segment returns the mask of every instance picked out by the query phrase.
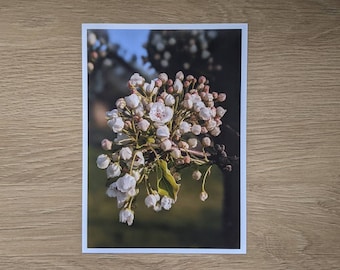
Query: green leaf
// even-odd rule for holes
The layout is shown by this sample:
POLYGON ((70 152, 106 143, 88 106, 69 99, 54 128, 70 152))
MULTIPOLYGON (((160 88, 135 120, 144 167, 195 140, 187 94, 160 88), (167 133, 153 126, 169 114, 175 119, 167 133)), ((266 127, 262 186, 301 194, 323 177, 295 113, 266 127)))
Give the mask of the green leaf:
POLYGON ((164 160, 158 160, 157 173, 157 183, 158 193, 163 196, 167 196, 175 200, 176 202, 177 198, 177 195, 179 191, 180 186, 181 185, 176 183, 175 179, 171 173, 167 166, 167 162, 164 160))

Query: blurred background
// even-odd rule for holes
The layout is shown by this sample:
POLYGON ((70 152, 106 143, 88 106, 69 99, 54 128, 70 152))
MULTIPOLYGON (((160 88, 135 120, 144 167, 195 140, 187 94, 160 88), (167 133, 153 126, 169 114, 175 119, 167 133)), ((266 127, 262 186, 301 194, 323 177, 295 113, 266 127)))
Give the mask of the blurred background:
POLYGON ((239 127, 240 123, 241 36, 241 30, 127 30, 94 30, 88 30, 88 108, 89 112, 88 127, 89 148, 88 167, 88 247, 163 247, 186 248, 240 248, 240 179, 238 158, 240 153, 239 127), (201 182, 191 180, 192 169, 188 168, 183 171, 181 188, 178 200, 169 211, 155 212, 145 206, 143 188, 137 199, 134 224, 129 227, 125 224, 119 223, 119 212, 115 199, 106 197, 106 172, 97 168, 96 163, 97 156, 102 153, 100 143, 103 138, 114 139, 114 133, 106 126, 105 112, 114 109, 117 98, 130 94, 126 84, 133 73, 138 72, 148 81, 156 77, 161 72, 166 72, 172 79, 180 69, 187 75, 191 74, 197 77, 203 75, 207 77, 212 91, 227 93, 227 99, 222 106, 228 110, 223 119, 222 133, 216 138, 216 143, 226 144, 228 156, 234 157, 232 172, 223 171, 215 165, 205 187, 210 197, 204 202, 200 201, 201 182))

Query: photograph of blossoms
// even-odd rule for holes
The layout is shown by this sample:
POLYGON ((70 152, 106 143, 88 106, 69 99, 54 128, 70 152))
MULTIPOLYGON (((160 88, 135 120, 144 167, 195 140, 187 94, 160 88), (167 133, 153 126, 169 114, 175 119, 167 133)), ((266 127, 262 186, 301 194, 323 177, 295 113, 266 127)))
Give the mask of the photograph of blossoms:
POLYGON ((86 149, 83 216, 86 216, 85 227, 86 248, 106 250, 141 249, 241 249, 241 160, 245 158, 240 150, 243 133, 241 121, 241 107, 242 57, 242 28, 204 27, 199 28, 188 25, 169 27, 120 27, 116 25, 99 27, 87 27, 83 34, 83 61, 86 104, 85 105, 86 149))

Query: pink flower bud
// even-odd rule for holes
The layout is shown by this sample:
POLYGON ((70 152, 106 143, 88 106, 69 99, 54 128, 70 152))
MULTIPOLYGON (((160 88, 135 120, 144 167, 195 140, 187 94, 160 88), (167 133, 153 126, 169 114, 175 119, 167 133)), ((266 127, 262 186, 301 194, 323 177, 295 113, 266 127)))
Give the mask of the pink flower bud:
POLYGON ((125 108, 126 104, 126 102, 124 98, 119 98, 116 102, 116 106, 117 108, 122 110, 123 109, 125 108))
POLYGON ((192 178, 195 180, 197 180, 197 181, 201 178, 202 174, 199 170, 195 170, 192 174, 192 178))
POLYGON ((178 147, 182 148, 183 149, 189 149, 189 144, 187 142, 181 141, 178 143, 178 147))
POLYGON ((205 137, 202 139, 202 143, 203 147, 209 147, 211 144, 211 139, 209 137, 205 137))
POLYGON ((203 191, 200 193, 200 200, 204 202, 206 199, 207 201, 208 196, 207 192, 203 191))
POLYGON ((188 81, 192 81, 194 78, 194 76, 192 75, 187 75, 186 80, 188 81))
POLYGON ((190 147, 191 148, 195 148, 197 145, 197 139, 195 138, 190 138, 188 139, 188 143, 190 147))
POLYGON ((217 126, 221 126, 222 125, 222 121, 218 118, 215 118, 215 120, 217 124, 217 126))
POLYGON ((103 139, 101 143, 101 145, 104 151, 105 150, 111 150, 112 148, 112 141, 111 141, 107 139, 103 139))
POLYGON ((221 132, 220 128, 219 127, 215 127, 214 129, 210 131, 210 134, 213 136, 218 136, 221 132))
POLYGON ((200 84, 197 86, 197 90, 203 90, 204 88, 204 84, 200 84))
POLYGON ((198 125, 196 124, 192 126, 191 131, 194 135, 199 135, 201 133, 201 129, 202 129, 201 125, 198 125))
POLYGON ((203 134, 209 133, 208 132, 208 131, 206 127, 202 127, 201 132, 203 134))
POLYGON ((204 76, 200 76, 198 80, 198 81, 200 84, 204 84, 206 81, 206 77, 204 76))
POLYGON ((220 93, 218 96, 217 100, 218 102, 222 102, 226 100, 226 94, 224 93, 220 93))
POLYGON ((173 158, 178 159, 181 157, 181 151, 177 148, 176 148, 172 150, 171 155, 173 158))
POLYGON ((162 81, 159 79, 158 78, 155 82, 155 86, 159 88, 160 87, 162 86, 162 81))
POLYGON ((222 107, 220 106, 216 108, 216 116, 220 118, 222 118, 226 112, 228 110, 226 110, 222 107))
POLYGON ((184 81, 183 85, 186 89, 187 88, 189 87, 191 83, 188 81, 184 81))
POLYGON ((190 155, 189 157, 188 155, 183 158, 184 163, 189 164, 191 161, 190 155))

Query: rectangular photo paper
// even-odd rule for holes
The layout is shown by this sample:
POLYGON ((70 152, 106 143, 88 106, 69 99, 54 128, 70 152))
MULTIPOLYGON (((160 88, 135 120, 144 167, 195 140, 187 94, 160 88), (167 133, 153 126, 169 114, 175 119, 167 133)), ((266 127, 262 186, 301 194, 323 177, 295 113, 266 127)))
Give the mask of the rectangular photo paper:
POLYGON ((83 158, 82 249, 84 253, 161 253, 246 254, 246 96, 247 74, 247 24, 82 24, 83 116, 83 158))

